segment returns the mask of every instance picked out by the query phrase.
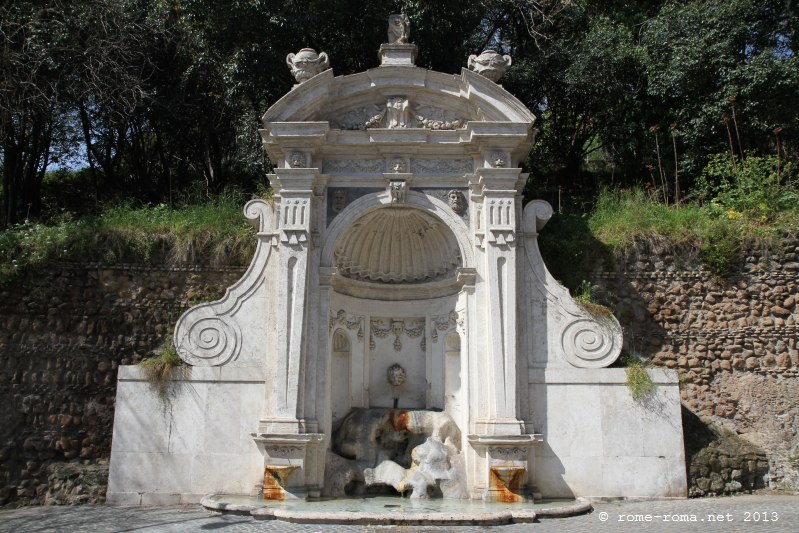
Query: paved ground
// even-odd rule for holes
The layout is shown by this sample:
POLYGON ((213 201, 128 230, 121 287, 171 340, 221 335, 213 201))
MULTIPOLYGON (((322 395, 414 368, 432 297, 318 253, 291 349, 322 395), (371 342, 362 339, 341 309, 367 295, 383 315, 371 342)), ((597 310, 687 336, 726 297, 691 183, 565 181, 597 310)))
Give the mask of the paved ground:
POLYGON ((205 511, 198 507, 113 507, 109 506, 31 507, 0 512, 0 532, 26 533, 31 532, 129 532, 164 533, 218 531, 223 533, 264 532, 366 532, 373 533, 416 532, 440 533, 453 531, 470 532, 490 531, 499 533, 536 532, 580 533, 633 532, 734 532, 793 533, 799 531, 799 496, 747 495, 727 498, 611 503, 596 503, 594 513, 576 517, 544 520, 537 523, 487 527, 443 527, 304 525, 273 521, 257 521, 248 516, 221 515, 205 511), (639 520, 631 522, 619 520, 639 520))

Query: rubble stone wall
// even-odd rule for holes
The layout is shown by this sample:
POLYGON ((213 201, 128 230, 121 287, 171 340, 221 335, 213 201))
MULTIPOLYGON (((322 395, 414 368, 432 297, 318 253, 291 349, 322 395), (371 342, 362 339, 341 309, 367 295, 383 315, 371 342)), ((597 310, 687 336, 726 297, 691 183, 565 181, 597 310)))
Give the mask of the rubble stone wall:
POLYGON ((176 320, 189 304, 215 298, 241 275, 242 269, 217 270, 148 268, 139 266, 110 268, 93 265, 59 265, 40 272, 25 274, 0 287, 0 505, 39 503, 83 503, 103 501, 110 454, 118 365, 133 364, 160 351, 176 320))
POLYGON ((603 288, 625 330, 625 351, 650 359, 654 365, 677 369, 681 378, 681 395, 686 417, 695 416, 708 427, 704 435, 697 434, 695 422, 684 424, 689 463, 689 493, 699 495, 765 487, 799 491, 799 313, 799 241, 791 241, 780 253, 763 251, 748 254, 739 273, 721 281, 699 266, 700 262, 642 248, 612 268, 600 269, 587 276, 603 288))
MULTIPOLYGON (((781 254, 751 253, 741 273, 722 281, 685 258, 642 250, 585 276, 604 289, 625 329, 625 350, 680 372, 691 495, 702 495, 768 487, 799 490, 799 287, 799 245, 796 241, 781 254)), ((178 317, 190 304, 215 299, 242 274, 243 269, 172 269, 137 266, 55 265, 46 270, 25 274, 0 288, 0 505, 99 502, 104 498, 111 443, 117 367, 158 353, 178 317)))

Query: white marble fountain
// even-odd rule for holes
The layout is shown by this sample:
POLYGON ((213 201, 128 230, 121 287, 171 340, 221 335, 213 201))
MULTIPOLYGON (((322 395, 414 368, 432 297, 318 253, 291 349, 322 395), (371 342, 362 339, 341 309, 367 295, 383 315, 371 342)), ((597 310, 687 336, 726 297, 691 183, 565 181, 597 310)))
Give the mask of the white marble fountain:
POLYGON ((437 498, 525 503, 538 498, 677 497, 687 494, 677 375, 668 370, 650 370, 658 391, 647 405, 634 402, 626 386, 624 368, 607 368, 621 353, 622 329, 613 316, 595 316, 576 303, 545 269, 536 240, 553 212, 543 200, 522 205, 521 191, 527 177, 519 167, 534 143, 536 116, 497 82, 511 58, 491 51, 469 58, 469 67, 456 76, 415 67, 416 46, 408 40, 407 17, 392 15, 388 42, 380 47, 381 66, 355 75, 335 77, 327 56, 306 48, 286 59, 299 84, 264 113, 261 137, 274 168, 274 200, 250 200, 243 212, 257 227, 257 250, 245 275, 218 301, 190 308, 178 321, 173 341, 189 369, 175 376, 166 406, 135 366, 120 367, 108 494, 110 503, 141 504, 196 502, 211 493, 260 495, 270 501, 401 493, 413 499, 437 498))

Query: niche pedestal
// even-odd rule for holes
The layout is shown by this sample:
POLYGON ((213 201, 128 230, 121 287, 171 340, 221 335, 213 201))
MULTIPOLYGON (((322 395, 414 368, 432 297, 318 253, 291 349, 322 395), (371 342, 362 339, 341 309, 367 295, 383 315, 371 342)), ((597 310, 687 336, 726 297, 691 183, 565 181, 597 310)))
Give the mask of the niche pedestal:
POLYGON ((475 462, 475 481, 472 492, 472 498, 492 502, 518 503, 533 500, 535 493, 530 480, 534 479, 534 445, 542 440, 541 435, 535 434, 525 435, 469 435, 468 439, 480 459, 475 462))
POLYGON ((263 488, 262 492, 264 500, 276 500, 318 498, 321 493, 324 471, 324 461, 323 434, 253 434, 254 439, 264 457, 263 478, 263 488))

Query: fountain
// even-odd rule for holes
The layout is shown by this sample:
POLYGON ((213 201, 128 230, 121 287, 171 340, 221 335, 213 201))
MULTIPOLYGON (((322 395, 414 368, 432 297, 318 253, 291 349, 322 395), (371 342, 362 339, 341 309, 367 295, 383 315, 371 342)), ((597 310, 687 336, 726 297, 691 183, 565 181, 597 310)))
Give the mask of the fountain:
POLYGON ((677 378, 672 370, 649 371, 658 387, 650 405, 634 402, 624 384, 624 369, 608 368, 621 350, 621 327, 613 315, 597 315, 577 304, 545 269, 536 241, 553 212, 540 199, 522 206, 522 189, 528 177, 519 166, 534 142, 536 116, 496 82, 511 58, 486 52, 468 62, 473 69, 453 75, 417 68, 406 16, 394 16, 379 67, 353 75, 334 77, 328 56, 306 48, 286 59, 299 84, 264 113, 261 137, 274 167, 274 200, 250 200, 243 212, 257 227, 257 249, 248 270, 221 300, 192 307, 176 323, 174 342, 189 371, 176 376, 166 411, 137 367, 120 367, 108 496, 109 503, 174 503, 203 501, 216 508, 236 506, 207 495, 226 494, 228 499, 264 497, 258 508, 272 517, 310 510, 327 498, 350 497, 363 502, 392 495, 405 505, 437 505, 455 501, 514 507, 503 515, 521 521, 540 498, 685 496, 686 487, 677 378))

